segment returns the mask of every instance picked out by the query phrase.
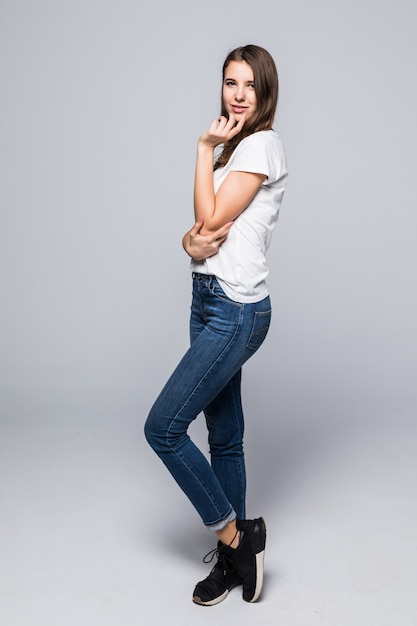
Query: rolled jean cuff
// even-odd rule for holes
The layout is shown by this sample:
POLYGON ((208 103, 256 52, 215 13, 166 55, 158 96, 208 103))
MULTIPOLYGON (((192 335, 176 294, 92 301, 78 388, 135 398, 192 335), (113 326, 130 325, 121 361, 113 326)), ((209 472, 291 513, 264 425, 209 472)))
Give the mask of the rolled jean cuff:
POLYGON ((217 522, 213 524, 206 524, 206 528, 213 531, 218 531, 223 529, 224 528, 237 517, 236 512, 232 509, 228 516, 224 519, 217 522))

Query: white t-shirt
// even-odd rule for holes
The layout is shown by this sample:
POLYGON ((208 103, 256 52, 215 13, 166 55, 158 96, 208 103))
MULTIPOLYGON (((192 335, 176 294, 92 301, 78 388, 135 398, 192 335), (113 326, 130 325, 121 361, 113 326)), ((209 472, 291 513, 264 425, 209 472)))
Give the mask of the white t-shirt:
POLYGON ((268 296, 268 289, 265 281, 268 274, 265 255, 270 243, 273 230, 276 224, 288 174, 285 155, 280 138, 274 130, 256 132, 243 139, 238 145, 225 166, 214 171, 214 189, 216 193, 230 171, 240 171, 263 174, 267 176, 254 198, 236 219, 225 242, 221 245, 217 254, 203 261, 191 261, 191 271, 204 274, 215 275, 226 295, 235 301, 243 303, 257 302, 268 296))

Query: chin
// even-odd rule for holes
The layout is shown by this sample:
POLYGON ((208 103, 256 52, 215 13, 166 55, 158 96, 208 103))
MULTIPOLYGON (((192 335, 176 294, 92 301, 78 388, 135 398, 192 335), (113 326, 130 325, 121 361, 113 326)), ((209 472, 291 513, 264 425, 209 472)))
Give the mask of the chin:
MULTIPOLYGON (((236 120, 236 121, 240 121, 240 120, 244 114, 242 113, 236 113, 232 111, 233 112, 229 113, 229 118, 232 114, 236 120)), ((246 119, 248 119, 247 117, 246 119)))

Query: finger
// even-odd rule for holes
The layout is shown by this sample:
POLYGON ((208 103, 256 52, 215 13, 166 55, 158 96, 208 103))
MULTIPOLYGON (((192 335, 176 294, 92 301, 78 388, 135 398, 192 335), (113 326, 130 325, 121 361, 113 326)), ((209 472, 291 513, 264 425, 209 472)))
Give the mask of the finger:
POLYGON ((227 223, 227 224, 215 231, 214 236, 217 240, 218 239, 228 234, 229 231, 231 226, 232 226, 233 222, 232 222, 227 223))
POLYGON ((233 114, 231 113, 228 120, 226 120, 226 122, 224 126, 224 132, 228 134, 235 126, 236 124, 236 120, 233 114))
POLYGON ((241 130, 246 120, 246 113, 244 112, 241 117, 241 118, 238 122, 235 128, 236 130, 237 128, 239 129, 238 133, 241 130))
POLYGON ((227 134, 230 127, 229 124, 230 124, 230 120, 224 116, 221 116, 218 120, 218 124, 216 129, 217 133, 222 135, 227 134))
POLYGON ((227 239, 230 229, 230 225, 227 229, 223 230, 223 232, 217 236, 217 241, 222 242, 227 239))
POLYGON ((194 237, 195 236, 198 234, 202 227, 203 223, 204 220, 202 218, 197 221, 189 232, 190 236, 194 237))
POLYGON ((213 243, 215 244, 217 248, 227 239, 227 234, 224 235, 216 239, 217 240, 213 243))
POLYGON ((238 122, 230 131, 228 135, 229 139, 233 137, 239 133, 242 129, 246 119, 245 113, 244 115, 243 113, 241 118, 238 122))

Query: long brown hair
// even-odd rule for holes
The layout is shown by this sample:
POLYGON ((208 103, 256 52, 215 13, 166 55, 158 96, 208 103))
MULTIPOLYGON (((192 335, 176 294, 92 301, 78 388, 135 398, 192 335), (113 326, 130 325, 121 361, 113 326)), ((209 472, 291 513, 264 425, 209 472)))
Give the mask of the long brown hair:
MULTIPOLYGON (((222 74, 222 87, 229 62, 235 61, 243 61, 249 64, 254 74, 254 82, 257 104, 257 108, 253 118, 247 121, 240 132, 228 142, 224 144, 222 152, 214 164, 214 169, 225 166, 239 142, 250 134, 263 130, 270 130, 273 123, 278 100, 279 84, 277 71, 275 63, 270 53, 260 46, 250 44, 232 50, 227 56, 223 65, 222 74)), ((228 118, 228 114, 221 96, 221 115, 228 118)))

